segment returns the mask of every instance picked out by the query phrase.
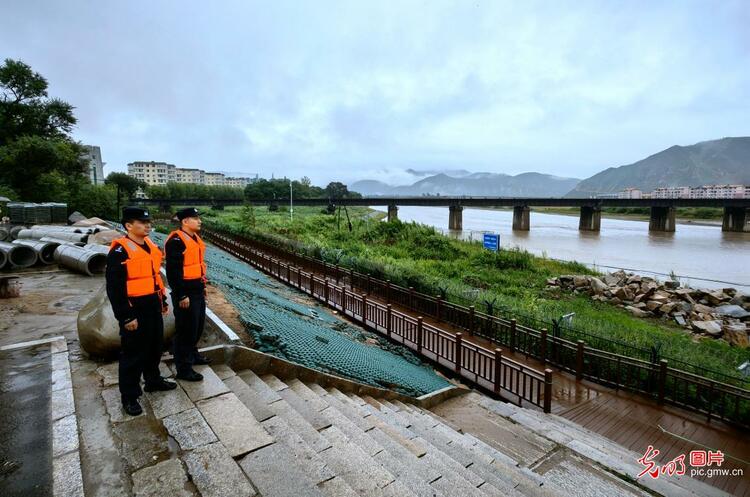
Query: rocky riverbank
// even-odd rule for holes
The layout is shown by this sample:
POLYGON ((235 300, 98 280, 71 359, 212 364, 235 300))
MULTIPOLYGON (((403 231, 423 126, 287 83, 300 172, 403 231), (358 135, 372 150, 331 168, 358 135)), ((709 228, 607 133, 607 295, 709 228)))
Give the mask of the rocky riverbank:
POLYGON ((748 335, 750 323, 750 295, 745 295, 732 288, 713 291, 683 287, 676 281, 661 282, 653 278, 622 271, 618 271, 599 277, 584 275, 563 275, 547 280, 547 288, 558 288, 563 291, 590 295, 592 300, 609 303, 625 309, 635 316, 642 318, 659 318, 672 321, 695 334, 696 338, 703 336, 722 339, 735 346, 743 348, 750 346, 748 335))

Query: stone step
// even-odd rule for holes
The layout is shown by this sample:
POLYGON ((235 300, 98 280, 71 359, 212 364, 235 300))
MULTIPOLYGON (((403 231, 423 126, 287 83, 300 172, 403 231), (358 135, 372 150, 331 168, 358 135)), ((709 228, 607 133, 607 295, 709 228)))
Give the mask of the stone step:
POLYGON ((289 388, 287 384, 280 380, 279 378, 272 374, 264 374, 259 377, 273 390, 278 392, 289 388))
POLYGON ((183 457, 193 482, 199 491, 202 497, 252 497, 258 495, 253 486, 242 470, 231 456, 225 447, 219 441, 196 449, 189 452, 183 457))
POLYGON ((257 421, 262 422, 274 416, 274 413, 269 409, 267 404, 260 395, 238 376, 234 375, 226 378, 224 382, 230 389, 243 403, 251 412, 253 416, 257 421))
POLYGON ((307 402, 311 409, 317 412, 319 412, 327 408, 328 404, 325 399, 311 389, 304 383, 300 380, 295 378, 286 382, 293 391, 302 399, 307 402))
POLYGON ((275 390, 274 390, 251 370, 247 369, 238 373, 238 376, 250 386, 254 390, 255 390, 264 402, 269 405, 282 399, 275 390))
POLYGON ((330 448, 331 446, 330 442, 317 431, 313 428, 311 424, 285 400, 283 399, 272 403, 268 407, 275 415, 284 419, 297 434, 316 452, 320 452, 330 448))
POLYGON ((238 457, 273 443, 274 439, 253 416, 251 412, 234 393, 229 392, 222 395, 199 401, 195 404, 210 427, 229 452, 232 457, 238 457))
POLYGON ((333 446, 320 454, 327 460, 329 465, 339 477, 343 478, 358 494, 365 496, 399 495, 406 496, 415 496, 412 492, 405 487, 389 472, 383 466, 368 455, 358 446, 350 442, 344 433, 335 426, 331 426, 320 432, 333 446), (393 488, 386 490, 392 484, 396 484, 393 488))
MULTIPOLYGON (((317 431, 324 429, 331 426, 331 420, 322 413, 316 411, 311 404, 302 399, 295 391, 290 388, 286 388, 278 391, 278 394, 293 408, 317 431)), ((276 382, 281 382, 277 378, 276 382)))
MULTIPOLYGON (((379 462, 417 495, 453 495, 458 487, 463 495, 485 495, 477 491, 476 487, 457 473, 443 464, 436 464, 435 457, 422 458, 426 453, 426 449, 419 442, 406 439, 402 434, 387 423, 375 416, 370 415, 364 420, 373 425, 373 429, 366 431, 367 435, 374 439, 384 450, 375 454, 373 458, 379 462), (428 484, 441 478, 445 479, 437 485, 444 488, 444 493, 428 484), (445 482, 451 480, 450 486, 445 482)), ((328 401, 331 405, 347 413, 350 419, 361 414, 365 410, 363 406, 353 401, 337 400, 338 396, 347 397, 332 387, 329 391, 328 401)))
POLYGON ((223 394, 228 393, 229 389, 210 367, 206 365, 194 366, 195 371, 203 375, 203 380, 195 382, 187 381, 179 379, 177 380, 179 384, 184 390, 191 401, 196 402, 205 399, 223 394))
POLYGON ((274 443, 250 453, 240 460, 240 466, 253 483, 263 497, 296 497, 300 496, 319 497, 324 497, 324 495, 313 481, 309 479, 300 462, 283 443, 274 443))
POLYGON ((366 432, 376 427, 372 422, 370 414, 362 409, 361 406, 357 406, 350 401, 346 396, 335 388, 331 388, 325 397, 330 405, 334 407, 345 416, 360 429, 366 432))
MULTIPOLYGON (((465 469, 460 463, 449 457, 438 448, 399 424, 391 424, 396 417, 396 413, 383 405, 381 410, 375 408, 372 404, 380 402, 365 396, 366 405, 362 407, 371 411, 374 417, 387 425, 389 429, 395 431, 399 435, 392 437, 405 448, 416 454, 421 454, 420 458, 427 466, 436 470, 441 474, 441 478, 432 482, 432 486, 441 492, 451 495, 450 489, 454 487, 462 495, 480 495, 484 496, 496 490, 489 486, 480 491, 479 487, 486 481, 474 473, 465 469)), ((380 430, 387 431, 382 426, 380 430)))
POLYGON ((497 461, 490 451, 485 451, 483 445, 478 445, 472 440, 460 433, 447 426, 434 416, 420 413, 419 408, 413 409, 403 406, 398 406, 402 409, 400 414, 411 419, 412 423, 411 429, 480 478, 486 483, 479 488, 491 492, 485 485, 489 484, 497 489, 508 492, 513 489, 525 495, 554 495, 553 490, 541 487, 542 481, 537 477, 532 477, 530 473, 522 471, 514 465, 505 465, 506 458, 497 461))

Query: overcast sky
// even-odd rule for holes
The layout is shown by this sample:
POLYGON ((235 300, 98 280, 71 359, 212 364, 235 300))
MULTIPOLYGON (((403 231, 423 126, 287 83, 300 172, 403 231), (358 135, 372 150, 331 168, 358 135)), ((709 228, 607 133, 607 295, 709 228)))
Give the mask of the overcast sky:
POLYGON ((407 182, 406 169, 463 169, 514 174, 529 171, 584 178, 608 167, 630 163, 675 144, 685 145, 726 136, 750 136, 750 1, 611 1, 575 2, 425 1, 262 1, 18 1, 4 0, 0 9, 0 58, 22 59, 50 81, 50 93, 74 104, 79 121, 74 138, 101 146, 106 172, 121 171, 133 160, 167 161, 178 166, 265 176, 311 177, 315 184, 369 178, 395 182, 407 182))

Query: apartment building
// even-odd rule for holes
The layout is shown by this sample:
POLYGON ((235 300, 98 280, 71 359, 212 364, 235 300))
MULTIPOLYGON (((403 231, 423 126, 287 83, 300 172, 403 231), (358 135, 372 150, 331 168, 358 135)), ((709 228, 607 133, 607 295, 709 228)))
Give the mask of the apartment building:
POLYGON ((662 199, 679 198, 702 199, 733 198, 750 198, 750 186, 746 185, 706 185, 695 187, 684 186, 655 188, 651 193, 646 193, 634 188, 628 188, 618 193, 616 198, 645 198, 662 199))
POLYGON ((165 185, 170 182, 176 182, 176 166, 164 162, 146 161, 137 161, 128 164, 128 175, 143 181, 148 185, 165 185))

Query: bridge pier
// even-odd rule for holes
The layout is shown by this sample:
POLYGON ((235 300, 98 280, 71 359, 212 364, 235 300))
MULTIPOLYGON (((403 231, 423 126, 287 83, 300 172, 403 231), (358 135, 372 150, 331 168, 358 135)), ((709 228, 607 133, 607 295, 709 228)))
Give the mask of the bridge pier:
POLYGON ((462 230, 462 214, 463 206, 459 205, 449 205, 449 230, 462 230))
POLYGON ((580 231, 592 231, 596 232, 600 231, 601 219, 601 207, 597 206, 582 206, 580 211, 579 228, 580 231))
POLYGON ((388 205, 387 216, 387 222, 391 222, 397 220, 398 220, 398 206, 394 204, 390 204, 388 205))
POLYGON ((649 231, 656 232, 675 232, 675 207, 668 207, 652 206, 650 209, 650 214, 649 231))
POLYGON ((722 231, 727 232, 744 232, 747 220, 747 210, 743 207, 725 207, 723 216, 722 231))
POLYGON ((514 206, 513 215, 513 220, 512 229, 515 231, 530 231, 530 208, 526 205, 521 206, 514 206))

